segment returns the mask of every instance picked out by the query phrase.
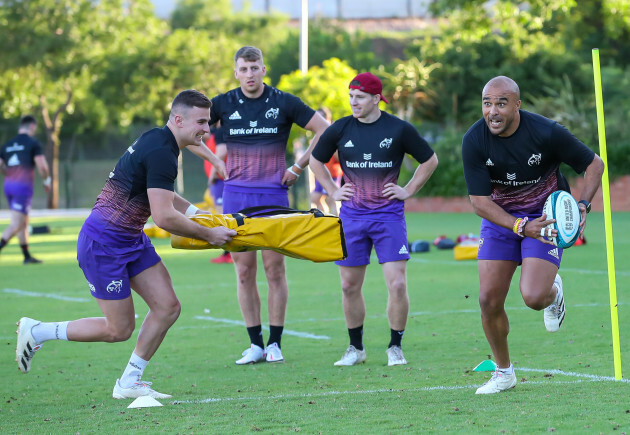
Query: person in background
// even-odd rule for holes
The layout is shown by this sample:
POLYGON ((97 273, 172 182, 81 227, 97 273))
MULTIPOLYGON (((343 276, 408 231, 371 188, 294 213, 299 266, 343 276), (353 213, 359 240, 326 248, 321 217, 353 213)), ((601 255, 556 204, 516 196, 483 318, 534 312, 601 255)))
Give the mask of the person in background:
POLYGON ((16 235, 24 257, 23 264, 38 264, 43 262, 31 255, 29 250, 28 243, 29 216, 33 194, 35 167, 42 178, 45 191, 49 193, 51 189, 51 179, 48 165, 41 144, 34 138, 37 127, 37 121, 32 115, 25 115, 20 121, 17 135, 6 143, 0 148, 0 170, 4 175, 4 191, 10 210, 10 225, 3 231, 0 241, 0 251, 6 246, 12 237, 16 235))
MULTIPOLYGON (((234 74, 241 86, 212 98, 211 122, 221 121, 224 131, 224 138, 227 148, 227 175, 224 188, 223 213, 234 213, 246 208, 256 206, 289 206, 288 188, 293 185, 307 165, 311 150, 329 124, 325 119, 297 97, 262 83, 267 70, 260 49, 250 46, 244 46, 237 51, 234 57, 234 74), (290 131, 293 123, 313 132, 314 136, 308 150, 291 165, 287 167, 286 152, 290 131)), ((268 306, 270 333, 266 347, 263 341, 260 297, 256 281, 257 269, 257 255, 256 251, 232 253, 237 275, 237 290, 238 300, 250 340, 250 346, 235 363, 239 365, 263 362, 282 362, 281 341, 285 321, 288 293, 284 255, 265 249, 261 254, 268 285, 268 306)))
POLYGON ((404 201, 419 191, 432 175, 438 164, 437 155, 412 125, 380 109, 379 102, 388 102, 383 96, 381 79, 370 73, 360 73, 349 84, 349 98, 352 114, 333 123, 321 137, 310 158, 310 165, 316 177, 334 200, 343 202, 339 215, 343 222, 348 258, 336 262, 340 271, 343 307, 350 343, 345 353, 335 366, 351 366, 366 361, 366 353, 363 343, 363 332, 366 310, 362 289, 373 246, 382 267, 388 292, 387 314, 390 328, 390 341, 386 350, 389 366, 408 364, 402 350, 402 340, 408 317, 409 305, 406 277, 406 265, 409 255, 404 208, 404 201), (397 184, 405 154, 410 154, 421 164, 404 187, 397 184), (339 188, 325 165, 336 151, 343 169, 344 184, 339 188))

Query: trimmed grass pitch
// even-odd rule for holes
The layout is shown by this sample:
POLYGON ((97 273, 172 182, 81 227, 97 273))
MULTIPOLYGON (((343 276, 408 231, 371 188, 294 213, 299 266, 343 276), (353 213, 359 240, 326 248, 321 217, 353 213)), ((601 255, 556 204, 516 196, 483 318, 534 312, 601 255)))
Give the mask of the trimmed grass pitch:
MULTIPOLYGON (((183 312, 145 372, 144 380, 152 381, 157 390, 173 394, 160 408, 126 409, 131 400, 114 400, 110 394, 132 351, 137 334, 127 342, 117 344, 48 342, 36 356, 30 374, 21 375, 15 362, 15 323, 22 315, 49 321, 101 315, 76 261, 76 236, 83 220, 38 218, 31 223, 50 225, 52 233, 31 236, 31 252, 45 264, 24 266, 15 240, 0 253, 0 344, 4 350, 0 355, 0 433, 88 433, 92 432, 245 433, 252 432, 359 433, 476 432, 541 433, 553 431, 577 433, 622 433, 630 431, 630 385, 626 379, 615 382, 603 214, 589 214, 586 245, 567 249, 561 268, 568 314, 560 332, 546 333, 541 313, 526 308, 518 291, 518 270, 506 304, 511 324, 510 346, 519 382, 514 390, 490 396, 475 396, 475 389, 489 378, 489 373, 471 371, 491 354, 480 323, 476 261, 454 261, 452 250, 413 254, 407 268, 411 310, 403 344, 408 366, 388 367, 385 351, 390 336, 385 311, 387 296, 381 268, 373 257, 363 288, 368 311, 365 326, 366 364, 353 367, 333 367, 348 345, 337 266, 287 259, 290 298, 282 346, 286 363, 237 366, 233 363, 249 344, 236 298, 235 273, 231 265, 209 263, 220 251, 183 251, 171 249, 167 239, 153 240, 170 272, 183 312)), ((630 358, 628 313, 630 280, 630 213, 614 213, 613 218, 622 366, 629 370, 630 358)), ((454 240, 459 234, 478 233, 480 220, 472 214, 408 214, 409 240, 432 240, 443 233, 454 240)), ((139 297, 135 297, 139 326, 148 309, 139 297)), ((259 286, 264 307, 267 291, 263 272, 259 269, 259 286)))

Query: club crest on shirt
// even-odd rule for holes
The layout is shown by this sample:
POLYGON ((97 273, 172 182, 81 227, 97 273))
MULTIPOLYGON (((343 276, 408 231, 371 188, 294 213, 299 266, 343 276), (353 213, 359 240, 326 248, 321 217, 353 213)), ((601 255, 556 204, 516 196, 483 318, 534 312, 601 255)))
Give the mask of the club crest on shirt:
POLYGON ((537 153, 539 154, 532 154, 532 155, 528 160, 528 164, 529 166, 540 165, 541 161, 541 153, 537 153))
POLYGON ((277 119, 279 114, 279 108, 271 108, 266 112, 265 117, 265 118, 269 119, 270 118, 277 119))
POLYGON ((386 138, 382 140, 379 145, 380 148, 385 148, 389 149, 392 143, 393 139, 391 138, 386 138))

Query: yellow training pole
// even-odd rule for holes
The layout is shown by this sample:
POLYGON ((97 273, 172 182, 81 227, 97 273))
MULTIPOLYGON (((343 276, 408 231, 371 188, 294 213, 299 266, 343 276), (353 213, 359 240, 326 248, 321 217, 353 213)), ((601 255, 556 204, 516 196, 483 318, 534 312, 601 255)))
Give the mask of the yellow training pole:
POLYGON ((598 49, 593 49, 592 53, 594 73, 596 104, 600 152, 600 156, 605 164, 605 168, 602 177, 602 188, 605 224, 606 246, 607 254, 611 319, 613 345, 614 367, 615 379, 620 380, 622 375, 620 349, 617 296, 616 293, 616 284, 613 243, 608 169, 605 128, 602 91, 600 66, 598 49))

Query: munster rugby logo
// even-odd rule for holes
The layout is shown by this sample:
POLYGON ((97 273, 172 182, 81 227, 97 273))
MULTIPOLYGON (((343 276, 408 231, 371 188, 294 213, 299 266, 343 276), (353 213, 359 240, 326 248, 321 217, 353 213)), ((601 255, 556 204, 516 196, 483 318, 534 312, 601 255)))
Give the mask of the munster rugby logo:
POLYGON ((265 116, 268 120, 270 118, 277 119, 277 118, 279 114, 279 108, 271 108, 266 112, 265 116))
POLYGON ((107 292, 110 293, 114 292, 116 293, 120 293, 122 288, 122 280, 113 280, 107 287, 107 292))
POLYGON ((540 165, 541 161, 541 153, 537 154, 532 154, 532 155, 528 160, 528 164, 529 166, 533 166, 536 165, 536 166, 540 165))

